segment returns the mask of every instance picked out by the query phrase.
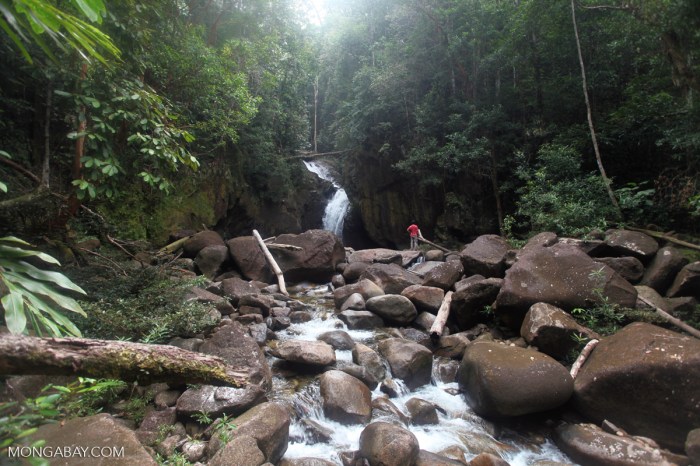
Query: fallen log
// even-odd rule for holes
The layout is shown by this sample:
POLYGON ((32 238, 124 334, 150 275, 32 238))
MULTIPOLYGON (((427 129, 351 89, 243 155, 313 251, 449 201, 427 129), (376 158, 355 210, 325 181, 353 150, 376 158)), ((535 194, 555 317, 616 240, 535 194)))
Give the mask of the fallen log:
POLYGON ((277 277, 278 283, 279 288, 281 293, 288 296, 289 294, 286 289, 284 277, 282 272, 269 250, 267 246, 260 235, 257 230, 253 230, 253 235, 257 241, 269 265, 277 277))
POLYGON ((449 290, 445 295, 442 302, 437 314, 436 318, 432 325, 430 329, 430 336, 433 341, 439 340, 440 336, 441 337, 449 315, 450 307, 452 299, 453 292, 449 290))
POLYGON ((686 241, 681 240, 661 232, 645 229, 628 226, 626 229, 633 231, 641 232, 653 237, 665 240, 684 247, 696 250, 700 250, 700 246, 686 241))
POLYGON ((0 339, 0 375, 73 375, 97 378, 108 378, 149 384, 158 382, 200 384, 242 387, 246 385, 249 377, 247 370, 231 366, 219 357, 193 352, 169 345, 154 345, 121 341, 74 338, 43 338, 15 335, 3 335, 0 339))
POLYGON ((417 238, 420 241, 430 245, 442 251, 447 253, 452 252, 446 248, 445 248, 430 241, 419 235, 417 238))
POLYGON ((638 299, 654 309, 657 314, 665 320, 693 336, 700 339, 700 330, 697 329, 687 324, 681 320, 671 315, 657 306, 652 302, 646 298, 638 294, 638 299))
POLYGON ((599 342, 600 341, 596 339, 592 339, 585 345, 577 359, 572 366, 570 372, 572 379, 575 379, 578 373, 592 351, 599 342))
POLYGON ((184 246, 184 245, 192 236, 186 236, 175 241, 167 245, 160 249, 157 253, 158 255, 169 254, 173 253, 184 246))

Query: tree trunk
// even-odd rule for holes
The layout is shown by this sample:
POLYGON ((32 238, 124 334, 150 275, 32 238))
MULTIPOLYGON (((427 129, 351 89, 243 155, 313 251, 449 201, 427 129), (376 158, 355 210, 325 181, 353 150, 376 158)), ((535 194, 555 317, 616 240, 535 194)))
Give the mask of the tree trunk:
POLYGON ((609 197, 614 207, 622 219, 621 210, 611 186, 611 182, 606 173, 603 164, 598 144, 595 128, 593 122, 591 106, 587 86, 587 81, 578 30, 575 11, 575 1, 571 0, 571 8, 573 25, 581 73, 582 79, 582 84, 584 97, 587 110, 587 116, 590 133, 598 167, 609 197))
POLYGON ((504 214, 500 196, 500 191, 497 170, 497 160, 495 150, 492 146, 490 151, 491 165, 491 181, 496 203, 497 215, 498 222, 499 226, 500 235, 505 236, 504 214))
POLYGON ((440 307, 438 311, 437 316, 430 330, 430 335, 432 340, 437 340, 441 337, 448 318, 452 299, 453 292, 449 290, 444 297, 440 307))
POLYGON ((249 375, 247 369, 233 367, 225 363, 221 358, 185 350, 177 347, 165 345, 153 345, 120 341, 72 338, 41 338, 16 335, 3 335, 0 339, 0 375, 30 375, 35 374, 58 375, 76 375, 97 378, 111 378, 148 384, 158 382, 205 384, 242 387, 246 385, 249 375))
POLYGON ((288 296, 289 295, 286 289, 284 277, 282 272, 257 230, 253 230, 253 235, 257 241, 269 265, 275 274, 278 280, 278 284, 281 293, 288 296))
POLYGON ((42 159, 42 166, 40 187, 44 189, 50 189, 50 126, 52 106, 53 83, 50 80, 47 85, 46 94, 44 128, 44 151, 42 159))

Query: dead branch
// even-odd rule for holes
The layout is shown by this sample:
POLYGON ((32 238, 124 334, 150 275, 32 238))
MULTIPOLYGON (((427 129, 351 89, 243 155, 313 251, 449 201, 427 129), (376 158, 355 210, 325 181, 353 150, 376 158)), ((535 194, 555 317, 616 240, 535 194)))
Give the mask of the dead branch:
POLYGON ((585 362, 589 355, 595 347, 600 341, 596 339, 592 339, 585 345, 579 356, 572 366, 570 372, 571 378, 575 379, 578 373, 585 362))

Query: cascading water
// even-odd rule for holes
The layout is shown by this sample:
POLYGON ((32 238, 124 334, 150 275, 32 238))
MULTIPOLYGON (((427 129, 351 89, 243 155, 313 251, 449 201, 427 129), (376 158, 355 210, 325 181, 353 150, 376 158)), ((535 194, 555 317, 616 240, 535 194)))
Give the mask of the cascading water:
POLYGON ((344 189, 335 180, 326 166, 316 161, 304 161, 305 166, 310 172, 314 173, 322 179, 331 182, 336 189, 335 193, 326 206, 322 220, 323 224, 323 229, 331 231, 342 238, 343 224, 349 208, 349 199, 344 189))

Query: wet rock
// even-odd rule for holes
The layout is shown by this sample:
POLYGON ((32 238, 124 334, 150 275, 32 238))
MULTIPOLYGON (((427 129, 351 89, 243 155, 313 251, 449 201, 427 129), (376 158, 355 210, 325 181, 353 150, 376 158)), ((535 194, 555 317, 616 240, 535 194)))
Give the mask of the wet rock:
POLYGON ((279 466, 335 466, 336 463, 324 459, 309 457, 302 457, 304 458, 283 459, 279 464, 279 466))
POLYGON ((420 251, 402 250, 401 253, 402 257, 402 261, 400 265, 405 268, 407 268, 417 260, 423 253, 420 251))
POLYGON ((469 466, 510 466, 510 464, 502 458, 494 454, 488 453, 481 453, 470 461, 469 466))
POLYGON ((328 282, 335 272, 336 266, 345 260, 345 251, 342 243, 338 237, 332 232, 324 230, 309 230, 299 234, 284 234, 277 236, 273 243, 286 244, 301 247, 301 251, 281 249, 276 251, 275 256, 277 262, 287 280, 294 282, 309 280, 321 283, 328 282))
POLYGON ((370 330, 382 327, 384 326, 384 321, 377 315, 369 311, 358 311, 349 310, 339 313, 337 316, 341 321, 345 323, 350 330, 370 330))
POLYGON ((445 253, 442 251, 437 249, 433 249, 425 252, 425 261, 436 261, 440 262, 444 261, 445 257, 445 253))
POLYGON ((351 336, 347 332, 340 330, 334 330, 332 331, 325 332, 318 336, 317 339, 326 343, 332 346, 336 350, 350 350, 354 347, 355 343, 351 336))
POLYGON ((268 319, 269 322, 266 322, 268 326, 272 331, 276 331, 283 330, 289 327, 291 324, 289 317, 273 317, 268 319))
POLYGON ((373 417, 376 419, 395 423, 397 422, 405 426, 409 425, 409 419, 390 399, 385 396, 379 396, 372 399, 373 417))
POLYGON ((223 295, 229 298, 234 306, 238 306, 240 298, 246 295, 259 293, 259 289, 249 282, 237 277, 232 278, 228 278, 221 281, 221 290, 223 295))
POLYGON ((394 294, 388 294, 371 298, 366 301, 366 309, 382 318, 387 324, 401 325, 405 325, 409 324, 415 320, 417 313, 416 309, 412 302, 407 298, 403 296, 394 294))
POLYGON ((460 253, 460 258, 464 268, 464 274, 468 276, 476 274, 480 274, 488 278, 493 277, 502 278, 504 273, 504 261, 506 254, 510 248, 506 240, 500 236, 494 235, 482 235, 466 246, 460 253))
POLYGON ((378 386, 379 382, 375 376, 363 366, 346 361, 337 361, 336 366, 337 369, 346 373, 362 381, 370 390, 374 390, 378 386))
POLYGON ((477 414, 487 417, 506 417, 546 411, 563 405, 570 397, 573 391, 573 381, 566 368, 550 357, 533 350, 507 346, 497 343, 477 341, 467 347, 458 374, 458 381, 468 403, 477 414))
POLYGON ((422 312, 415 318, 414 325, 420 329, 427 331, 429 331, 433 324, 436 318, 436 315, 426 312, 422 312))
POLYGON ((109 414, 99 414, 92 416, 65 420, 60 423, 41 425, 37 431, 29 437, 30 441, 41 439, 45 441, 44 447, 56 450, 72 445, 95 448, 103 448, 111 450, 117 447, 122 454, 108 458, 110 465, 121 466, 142 465, 153 466, 157 465, 139 441, 133 431, 122 425, 109 414))
POLYGON ((400 265, 403 259, 400 251, 381 248, 376 248, 372 249, 365 249, 356 251, 349 255, 347 259, 349 264, 351 265, 357 262, 370 263, 382 263, 387 264, 392 263, 400 265))
POLYGON ((361 279, 367 279, 371 281, 381 288, 385 294, 400 294, 406 288, 411 285, 420 284, 421 280, 416 275, 409 272, 399 265, 393 264, 373 264, 365 270, 361 276, 361 279))
POLYGON ((239 322, 231 322, 230 324, 221 326, 201 345, 200 350, 203 353, 219 356, 232 366, 249 372, 249 383, 259 385, 264 389, 270 389, 272 375, 268 364, 262 351, 254 339, 249 335, 244 327, 239 322))
POLYGON ((468 452, 462 446, 455 445, 445 448, 437 453, 442 456, 459 462, 460 464, 467 465, 468 463, 465 459, 465 454, 468 452))
POLYGON ((348 310, 365 310, 365 300, 360 293, 354 293, 349 296, 341 306, 340 309, 341 312, 348 310))
POLYGON ((467 286, 474 282, 487 279, 482 275, 476 274, 462 279, 456 283, 455 282, 454 289, 456 291, 460 291, 467 286))
POLYGON ((423 346, 414 342, 409 341, 396 338, 390 338, 381 341, 378 346, 379 351, 384 357, 390 365, 393 376, 402 380, 411 390, 430 382, 432 371, 432 352, 423 346))
POLYGON ((322 341, 287 340, 279 343, 276 348, 272 349, 271 352, 274 356, 289 362, 309 366, 322 367, 334 364, 336 361, 335 352, 332 346, 322 341))
POLYGON ((595 258, 595 262, 599 262, 608 266, 616 272, 623 278, 631 283, 636 283, 641 279, 644 274, 644 267, 640 260, 634 257, 633 257, 605 257, 601 258, 595 258))
POLYGON ((640 283, 640 285, 648 286, 654 289, 661 294, 665 293, 673 282, 675 277, 689 261, 675 248, 668 246, 660 249, 656 254, 646 270, 640 283))
POLYGON ((449 262, 445 262, 437 266, 425 274, 422 284, 423 286, 436 287, 446 291, 451 289, 457 281, 459 281, 464 271, 464 269, 460 261, 451 261, 449 262))
MULTIPOLYGON (((253 437, 257 442, 257 446, 263 452, 266 461, 276 464, 283 456, 287 448, 289 433, 290 417, 288 411, 281 405, 277 403, 265 403, 256 406, 235 419, 236 428, 230 433, 234 439, 244 436, 253 437)), ((224 464, 240 464, 235 462, 223 463, 224 464)), ((230 441, 224 451, 231 443, 230 441)))
POLYGON ((496 301, 496 313, 505 323, 513 328, 519 328, 526 312, 534 304, 541 302, 552 304, 566 311, 579 307, 586 307, 600 300, 593 291, 599 288, 610 303, 626 307, 633 307, 636 301, 636 291, 633 286, 608 267, 596 262, 576 247, 563 244, 557 244, 547 248, 534 248, 523 254, 520 258, 507 272, 496 301))
MULTIPOLYGON (((258 324, 264 322, 264 319, 262 315, 257 313, 247 314, 234 317, 234 320, 244 326, 247 326, 253 324, 258 324)), ((251 309, 257 309, 256 307, 251 309)))
POLYGON ((239 415, 256 405, 266 401, 265 391, 259 385, 249 385, 244 388, 224 387, 219 387, 204 385, 193 388, 188 388, 180 397, 177 402, 177 412, 180 417, 191 418, 198 413, 205 412, 214 418, 224 415, 239 415))
POLYGON ((684 445, 685 451, 692 464, 700 464, 700 427, 695 429, 691 430, 688 434, 684 445))
POLYGON ((672 466, 663 457, 657 449, 629 437, 622 437, 604 432, 602 429, 590 424, 564 424, 556 428, 556 442, 560 449, 575 461, 585 464, 610 464, 635 466, 639 465, 656 466, 672 466))
POLYGON ((229 258, 228 248, 223 243, 219 245, 206 246, 198 252, 194 260, 196 266, 200 273, 210 279, 212 279, 218 275, 229 258))
POLYGON ((368 425, 362 432, 360 436, 359 449, 361 456, 367 459, 371 465, 398 466, 414 465, 419 453, 419 446, 418 441, 414 434, 404 428, 384 422, 375 422, 368 425))
POLYGON ((313 313, 306 311, 294 311, 290 313, 289 318, 292 323, 304 323, 313 320, 313 313))
POLYGON ((256 293, 254 294, 246 294, 241 296, 238 303, 239 307, 250 307, 259 309, 264 317, 269 316, 270 310, 274 307, 278 307, 276 301, 272 296, 263 294, 256 293))
POLYGON ((157 409, 162 410, 171 407, 175 406, 177 401, 181 394, 178 390, 165 390, 157 393, 154 399, 154 403, 157 409))
POLYGON ((362 279, 356 283, 348 285, 338 288, 333 292, 334 302, 336 309, 340 309, 343 304, 349 297, 355 293, 359 293, 365 301, 373 297, 383 295, 384 291, 377 285, 373 282, 367 279, 362 279))
POLYGON ((394 378, 386 378, 381 382, 380 387, 380 391, 385 394, 390 398, 396 398, 401 395, 401 390, 394 378))
POLYGON ((326 442, 330 441, 333 435, 333 430, 327 427, 312 419, 306 418, 302 418, 301 422, 304 428, 305 433, 315 442, 326 442))
POLYGON ((362 273, 369 267, 370 263, 368 262, 355 262, 348 264, 345 268, 342 273, 345 280, 346 284, 353 283, 359 280, 362 273))
POLYGON ((346 285, 346 283, 345 279, 342 274, 335 274, 331 279, 331 284, 333 288, 338 288, 346 285))
POLYGON ((438 421, 437 409, 435 404, 429 402, 418 398, 411 398, 406 403, 406 407, 410 414, 412 424, 417 425, 430 425, 437 424, 439 420, 438 421))
POLYGON ((253 324, 248 326, 248 330, 251 337, 256 341, 259 346, 264 346, 268 338, 268 333, 269 329, 266 323, 261 323, 257 324, 253 324))
POLYGON ((418 312, 427 312, 432 314, 436 314, 444 298, 445 293, 443 289, 434 286, 412 285, 402 290, 401 295, 407 297, 415 306, 418 312))
POLYGON ((620 256, 633 256, 643 261, 648 261, 656 254, 659 248, 658 244, 655 239, 643 233, 625 230, 612 230, 605 233, 605 244, 608 246, 620 256))
POLYGON ((697 299, 700 299, 700 261, 689 264, 683 267, 676 277, 673 283, 666 294, 669 297, 693 296, 697 299))
POLYGON ((196 440, 191 440, 184 443, 180 449, 185 459, 191 463, 195 463, 203 458, 206 450, 206 443, 196 440))
POLYGON ((324 413, 328 418, 344 424, 362 424, 368 422, 371 418, 371 394, 368 388, 364 383, 352 376, 337 370, 330 370, 321 375, 320 382, 320 387, 324 413))
POLYGON ((456 381, 456 378, 459 367, 459 362, 455 360, 446 360, 442 359, 437 362, 438 365, 437 370, 437 374, 440 381, 444 383, 451 383, 456 381))
POLYGON ((440 337, 433 351, 436 356, 440 356, 448 358, 461 359, 466 348, 471 342, 475 338, 474 335, 468 332, 462 332, 451 335, 440 337))
POLYGON ((453 294, 450 309, 450 313, 452 317, 457 323, 460 330, 470 329, 478 323, 485 320, 486 316, 484 310, 486 306, 491 306, 497 298, 503 283, 503 279, 497 278, 489 278, 481 280, 475 280, 461 287, 460 290, 453 294))
POLYGON ((447 457, 432 453, 425 450, 420 450, 418 457, 415 462, 414 466, 457 466, 464 465, 465 463, 451 459, 447 457))
POLYGON ((440 266, 444 262, 432 261, 426 261, 420 264, 419 264, 412 268, 411 272, 415 274, 421 278, 421 279, 434 268, 440 266))
POLYGON ((220 450, 219 450, 207 464, 210 466, 229 466, 233 465, 240 466, 261 466, 266 460, 265 456, 258 446, 256 439, 251 436, 243 435, 235 438, 229 442, 220 450))
POLYGON ((410 327, 405 328, 397 329, 399 333, 398 337, 418 343, 423 345, 427 347, 430 343, 429 334, 425 331, 410 327))
POLYGON ((188 258, 195 258, 200 251, 205 248, 211 246, 224 246, 225 244, 221 236, 216 231, 205 230, 207 231, 202 231, 195 234, 186 241, 183 245, 183 257, 188 258))
POLYGON ((352 351, 353 362, 364 367, 378 380, 384 379, 386 372, 381 358, 378 353, 362 343, 356 343, 352 351))
POLYGON ((688 431, 700 425, 700 411, 697 407, 700 382, 700 340, 646 323, 632 323, 610 337, 603 338, 590 355, 575 380, 574 407, 588 418, 600 422, 605 418, 633 435, 639 435, 652 438, 663 446, 680 451, 688 431))
POLYGON ((521 335, 527 343, 536 347, 542 352, 556 359, 564 359, 578 344, 574 337, 581 336, 590 339, 600 339, 598 334, 580 325, 572 316, 555 306, 544 303, 536 303, 528 310, 520 330, 521 335))

